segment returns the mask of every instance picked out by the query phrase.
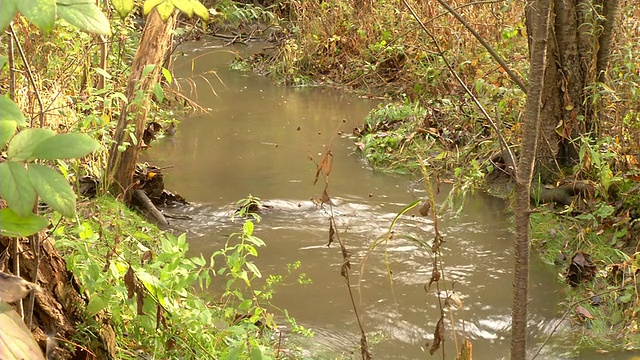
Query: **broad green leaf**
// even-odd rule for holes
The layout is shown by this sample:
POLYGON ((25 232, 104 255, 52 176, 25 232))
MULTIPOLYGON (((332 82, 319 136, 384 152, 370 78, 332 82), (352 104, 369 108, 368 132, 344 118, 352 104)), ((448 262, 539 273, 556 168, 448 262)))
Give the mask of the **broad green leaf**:
POLYGON ((32 235, 40 231, 48 226, 49 222, 44 218, 31 213, 24 217, 21 217, 9 208, 0 209, 0 234, 9 237, 24 237, 32 235))
POLYGON ((15 120, 5 120, 0 122, 0 150, 4 148, 4 146, 9 140, 14 135, 17 128, 17 124, 15 120))
POLYGON ((0 329, 0 359, 26 359, 43 360, 45 359, 39 346, 28 328, 20 316, 11 306, 4 302, 0 302, 0 323, 3 325, 0 329))
POLYGON ((172 0, 172 1, 176 8, 180 9, 179 10, 187 15, 191 18, 192 17, 194 13, 193 2, 190 0, 172 0))
POLYGON ((34 159, 33 154, 34 149, 43 141, 46 139, 54 136, 56 133, 49 129, 39 128, 30 128, 22 131, 12 138, 9 144, 7 154, 9 160, 18 161, 29 161, 34 159))
POLYGON ((264 354, 260 346, 256 345, 254 345, 251 350, 251 360, 264 360, 265 358, 264 354))
POLYGON ((52 208, 67 217, 73 217, 75 213, 75 206, 76 202, 75 195, 71 187, 64 177, 56 171, 46 166, 39 164, 29 164, 28 170, 29 178, 38 195, 46 203, 52 208))
POLYGON ((134 0, 111 0, 112 5, 121 17, 121 18, 125 18, 131 11, 133 8, 134 4, 134 0))
POLYGON ((172 83, 172 76, 171 72, 167 69, 163 67, 162 70, 162 74, 166 81, 170 84, 172 83))
POLYGON ((169 0, 146 0, 143 5, 143 13, 144 15, 148 15, 157 5, 166 1, 171 1, 169 0))
MULTIPOLYGON (((8 57, 4 55, 0 55, 0 71, 3 70, 8 61, 8 57)), ((5 1, 7 0, 2 0, 5 1)))
MULTIPOLYGON (((18 106, 10 99, 4 96, 0 96, 0 121, 9 120, 13 120, 17 122, 18 126, 23 127, 27 125, 24 116, 18 106)), ((6 1, 8 0, 1 0, 6 1)))
POLYGON ((159 15, 162 20, 165 21, 170 17, 173 12, 175 8, 173 3, 171 0, 167 0, 157 6, 156 8, 159 15))
POLYGON ((105 308, 106 304, 104 300, 100 297, 96 295, 92 295, 91 299, 87 305, 86 309, 90 316, 94 316, 95 315, 103 309, 105 308))
POLYGON ((39 29, 48 34, 53 28, 56 17, 56 0, 22 0, 17 2, 17 7, 21 14, 24 16, 39 29))
POLYGON ((0 0, 0 33, 4 33, 10 23, 15 17, 18 11, 17 7, 15 3, 20 0, 0 0))
POLYGON ((93 0, 57 0, 58 10, 58 15, 66 21, 82 30, 92 33, 106 35, 110 35, 111 33, 109 22, 105 15, 101 12, 99 8, 93 0))
POLYGON ((203 4, 198 1, 194 0, 192 0, 193 2, 194 14, 206 21, 210 20, 209 19, 209 10, 203 4))
POLYGON ((7 203, 8 207, 20 216, 26 216, 31 213, 36 200, 36 192, 30 181, 27 171, 24 167, 24 163, 11 161, 5 161, 0 164, 0 195, 7 203))
POLYGON ((77 133, 67 133, 65 134, 59 134, 49 138, 39 143, 37 147, 33 151, 32 155, 37 159, 53 160, 58 159, 65 159, 80 158, 95 151, 100 145, 99 143, 88 135, 77 133))
POLYGON ((164 99, 164 92, 161 85, 158 83, 156 83, 153 89, 153 92, 156 98, 158 103, 162 103, 162 102, 164 99))

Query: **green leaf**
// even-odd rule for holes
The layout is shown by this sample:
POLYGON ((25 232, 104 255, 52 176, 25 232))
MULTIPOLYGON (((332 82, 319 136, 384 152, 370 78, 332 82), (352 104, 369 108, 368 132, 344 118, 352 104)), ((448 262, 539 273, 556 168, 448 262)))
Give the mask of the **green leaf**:
POLYGON ((16 0, 2 0, 0 3, 0 33, 4 33, 7 28, 12 20, 14 19, 16 15, 18 10, 16 4, 15 5, 16 0))
POLYGON ((15 161, 30 161, 34 159, 33 154, 34 149, 43 141, 46 139, 54 136, 56 133, 49 129, 39 128, 33 128, 29 129, 26 129, 17 134, 9 143, 9 146, 7 151, 8 159, 15 161))
MULTIPOLYGON (((4 96, 0 96, 0 121, 11 120, 16 121, 19 126, 23 127, 27 125, 24 117, 21 111, 15 102, 8 98, 4 96)), ((8 0, 3 0, 1 1, 5 2, 8 0)))
POLYGON ((27 171, 24 167, 23 163, 11 161, 5 161, 0 164, 0 195, 7 203, 8 207, 20 216, 24 217, 32 213, 32 210, 36 200, 36 192, 30 181, 27 171))
POLYGON ((100 145, 99 143, 88 135, 77 133, 67 133, 65 134, 59 134, 53 137, 51 137, 39 143, 37 147, 33 151, 32 155, 37 159, 53 160, 58 159, 65 159, 80 158, 91 153, 97 149, 100 145))
POLYGON ((19 216, 10 208, 0 209, 0 234, 9 237, 24 237, 32 235, 40 231, 48 226, 49 222, 45 219, 32 213, 31 213, 24 217, 19 216))
POLYGON ((121 17, 121 18, 125 18, 131 11, 133 8, 134 4, 134 0, 111 0, 112 5, 121 17))
POLYGON ((194 11, 193 2, 190 0, 172 0, 172 1, 176 8, 178 8, 181 12, 185 13, 189 18, 193 17, 194 11))
POLYGON ((210 20, 209 19, 209 12, 208 8, 198 1, 194 0, 192 0, 193 4, 194 12, 194 14, 206 21, 210 20))
POLYGON ((173 3, 171 0, 167 0, 157 6, 157 11, 160 17, 163 21, 165 21, 170 17, 173 12, 175 8, 173 3))
POLYGON ((46 166, 39 164, 30 164, 28 170, 29 178, 41 199, 55 210, 67 217, 73 217, 75 213, 75 206, 76 202, 75 195, 71 187, 64 177, 56 171, 46 166))
POLYGON ((172 83, 172 76, 171 72, 167 69, 163 67, 162 68, 162 74, 166 81, 170 84, 172 83))
POLYGON ((257 266, 253 263, 251 262, 247 262, 246 265, 249 270, 256 276, 259 278, 263 277, 262 276, 260 271, 257 266))
MULTIPOLYGON (((41 350, 30 331, 20 316, 11 306, 4 302, 0 302, 0 322, 2 326, 0 329, 0 355, 0 359, 24 359, 45 360, 41 350)), ((1 0, 5 2, 8 0, 1 0)))
POLYGON ((89 0, 57 0, 58 10, 58 15, 66 21, 82 30, 92 33, 106 35, 110 35, 111 33, 109 22, 105 15, 100 10, 95 1, 89 0))
POLYGON ((168 0, 146 0, 143 5, 143 13, 144 15, 148 15, 156 6, 168 0))
POLYGON ((255 346, 252 347, 251 352, 251 360, 264 360, 265 358, 264 354, 260 346, 255 345, 255 346))
POLYGON ((17 128, 17 124, 15 120, 5 120, 0 122, 0 150, 4 148, 5 145, 8 141, 14 135, 17 128))
POLYGON ((86 309, 90 316, 94 316, 99 312, 106 307, 106 304, 104 300, 100 297, 96 295, 92 295, 91 299, 87 305, 86 309))
MULTIPOLYGON (((4 55, 0 55, 0 71, 3 70, 8 61, 8 57, 4 55)), ((5 1, 7 0, 3 0, 5 1)))
POLYGON ((153 93, 154 93, 158 103, 162 103, 162 102, 164 99, 164 92, 161 85, 158 83, 156 83, 153 89, 153 93))
POLYGON ((56 0, 22 0, 17 2, 17 7, 21 14, 24 16, 39 29, 48 34, 53 28, 56 17, 56 0))

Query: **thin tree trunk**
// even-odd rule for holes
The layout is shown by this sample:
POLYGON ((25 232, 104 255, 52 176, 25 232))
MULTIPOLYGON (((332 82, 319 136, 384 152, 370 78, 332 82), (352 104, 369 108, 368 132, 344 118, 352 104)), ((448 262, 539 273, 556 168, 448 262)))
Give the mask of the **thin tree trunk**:
POLYGON ((148 16, 138 49, 134 58, 126 90, 128 102, 121 113, 114 136, 115 141, 110 150, 107 172, 107 186, 114 196, 121 196, 126 203, 130 201, 133 188, 133 176, 143 141, 142 136, 144 132, 150 103, 151 91, 158 81, 161 67, 167 52, 171 49, 172 41, 172 32, 175 27, 178 13, 176 12, 166 21, 162 21, 155 9, 148 16), (156 65, 154 69, 143 76, 143 70, 149 65, 156 65), (118 150, 126 142, 130 144, 122 151, 118 150))
POLYGON ((545 62, 547 55, 548 35, 550 22, 551 0, 539 0, 528 4, 528 13, 531 17, 531 57, 528 93, 523 122, 523 133, 521 147, 521 152, 516 174, 515 215, 515 264, 513 290, 511 354, 511 360, 524 360, 526 356, 527 326, 527 313, 529 270, 529 249, 530 189, 536 157, 536 147, 538 140, 544 83, 545 62))
POLYGON ((603 29, 599 41, 599 48, 597 56, 597 65, 598 81, 604 83, 606 80, 606 71, 611 52, 611 46, 613 35, 615 22, 618 15, 620 4, 619 0, 609 0, 604 2, 603 14, 604 20, 602 24, 603 29))

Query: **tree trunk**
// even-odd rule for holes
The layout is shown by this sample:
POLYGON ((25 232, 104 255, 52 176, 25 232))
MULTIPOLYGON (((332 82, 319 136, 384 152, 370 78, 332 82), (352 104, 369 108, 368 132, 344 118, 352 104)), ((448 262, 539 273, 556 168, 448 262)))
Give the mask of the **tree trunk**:
POLYGON ((614 29, 614 25, 618 15, 620 4, 619 0, 609 0, 604 2, 603 15, 604 19, 602 22, 602 34, 599 39, 599 48, 597 56, 597 66, 598 82, 606 82, 606 72, 611 51, 611 47, 614 29))
POLYGON ((158 81, 164 59, 172 44, 172 32, 175 27, 178 13, 176 11, 166 22, 162 21, 156 10, 153 10, 147 19, 138 49, 134 58, 126 90, 126 94, 128 101, 121 112, 114 136, 115 142, 110 149, 107 172, 107 186, 114 196, 120 197, 126 202, 130 201, 133 188, 133 176, 138 158, 143 142, 142 138, 145 128, 152 90, 158 81), (149 65, 156 65, 148 74, 143 74, 143 70, 149 65), (125 147, 124 151, 120 151, 121 147, 125 147))
MULTIPOLYGON (((582 136, 594 137, 599 125, 599 121, 590 102, 589 86, 597 81, 604 81, 610 52, 614 25, 619 9, 619 0, 580 0, 574 1, 554 0, 551 22, 551 30, 548 34, 548 48, 542 104, 542 120, 536 162, 536 174, 542 182, 550 183, 562 167, 575 164, 578 160, 578 144, 575 140, 582 136), (602 14, 606 20, 600 20, 602 14)), ((531 20, 533 16, 528 8, 526 12, 528 33, 532 34, 531 20)), ((532 52, 531 38, 529 39, 530 55, 532 52)))
POLYGON ((513 288, 511 355, 511 360, 524 360, 526 356, 527 324, 528 285, 529 277, 529 252, 530 188, 534 170, 540 123, 547 54, 548 37, 551 14, 551 0, 538 0, 528 4, 527 12, 530 17, 531 62, 529 72, 529 84, 523 122, 523 131, 520 156, 516 172, 515 205, 515 264, 513 288))

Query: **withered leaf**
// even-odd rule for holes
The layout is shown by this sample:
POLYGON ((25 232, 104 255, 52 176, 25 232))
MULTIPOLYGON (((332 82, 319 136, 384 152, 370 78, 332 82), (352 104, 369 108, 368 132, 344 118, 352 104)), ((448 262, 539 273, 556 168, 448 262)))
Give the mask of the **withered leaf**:
POLYGON ((586 319, 585 318, 593 320, 594 318, 592 314, 585 308, 579 305, 575 308, 576 315, 577 313, 582 319, 586 319))
POLYGON ((156 319, 156 329, 159 329, 161 324, 165 329, 167 328, 166 319, 164 315, 164 309, 158 302, 157 306, 156 319))
POLYGON ((348 276, 348 270, 351 269, 350 260, 351 253, 343 246, 342 248, 343 262, 341 266, 341 276, 346 277, 348 276))
POLYGON ((473 359, 472 352, 472 344, 469 339, 465 339, 465 341, 464 341, 461 349, 460 352, 456 358, 456 360, 471 360, 473 359))
POLYGON ((326 177, 328 177, 330 174, 332 170, 333 160, 333 155, 331 151, 330 150, 326 153, 325 157, 327 160, 325 161, 324 168, 324 172, 326 177))
POLYGON ((333 221, 330 221, 329 237, 329 241, 328 242, 327 247, 331 247, 330 246, 334 241, 334 237, 336 232, 333 225, 333 221))
POLYGON ((323 204, 329 203, 331 205, 335 205, 330 198, 325 187, 322 194, 319 199, 320 203, 323 204))
POLYGON ((124 277, 125 287, 126 285, 128 299, 132 299, 134 295, 136 289, 135 276, 134 272, 131 266, 130 266, 127 271, 124 277))
POLYGON ((361 339, 361 358, 364 360, 371 360, 372 358, 368 348, 367 340, 366 336, 364 332, 362 332, 361 339))
POLYGON ((145 294, 144 289, 142 286, 137 286, 136 288, 137 302, 137 314, 140 315, 145 315, 144 310, 143 312, 144 298, 145 294))
POLYGON ((571 286, 575 286, 581 283, 589 280, 595 276, 597 272, 597 268, 590 259, 589 255, 582 252, 577 252, 572 256, 570 264, 565 275, 567 280, 571 286))
POLYGON ((425 217, 428 216, 431 208, 431 203, 428 199, 426 200, 425 200, 419 210, 420 215, 425 217))
POLYGON ((431 278, 429 282, 428 287, 430 290, 430 286, 435 282, 437 283, 440 279, 441 274, 440 273, 437 262, 435 261, 433 262, 432 273, 431 278))
POLYGON ((444 342, 444 327, 443 316, 442 314, 436 325, 434 332, 434 340, 431 346, 429 351, 432 356, 439 348, 441 342, 444 342))

